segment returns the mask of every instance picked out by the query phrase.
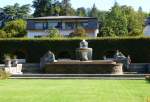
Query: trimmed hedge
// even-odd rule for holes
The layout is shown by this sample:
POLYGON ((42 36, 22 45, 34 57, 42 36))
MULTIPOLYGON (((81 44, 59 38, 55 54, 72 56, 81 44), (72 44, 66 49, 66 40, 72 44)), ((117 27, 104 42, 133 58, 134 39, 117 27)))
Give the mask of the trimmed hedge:
MULTIPOLYGON (((39 62, 41 57, 49 50, 50 50, 55 53, 57 59, 58 58, 68 58, 75 59, 75 49, 79 47, 79 42, 83 39, 81 38, 75 38, 71 39, 67 38, 59 39, 40 39, 42 38, 36 39, 28 39, 22 38, 24 39, 18 39, 15 38, 11 39, 0 39, 0 55, 1 63, 3 60, 3 55, 6 54, 12 54, 16 55, 20 58, 26 58, 27 60, 27 62, 39 62)), ((89 47, 93 48, 93 59, 102 59, 104 55, 111 57, 117 49, 118 50, 119 50, 126 55, 130 55, 132 62, 135 62, 146 63, 150 62, 150 38, 138 37, 134 38, 103 38, 89 39, 87 38, 88 43, 89 41, 89 47)))

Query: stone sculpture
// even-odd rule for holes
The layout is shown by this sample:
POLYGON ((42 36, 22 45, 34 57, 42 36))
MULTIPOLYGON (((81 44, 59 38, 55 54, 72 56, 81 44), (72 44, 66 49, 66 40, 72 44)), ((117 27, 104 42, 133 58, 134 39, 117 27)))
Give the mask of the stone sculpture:
POLYGON ((55 56, 53 52, 49 51, 41 58, 40 65, 42 67, 47 63, 51 63, 56 61, 55 58, 55 56))
POLYGON ((129 67, 131 60, 129 56, 127 57, 121 52, 118 50, 117 50, 114 56, 115 61, 121 63, 123 63, 123 66, 126 71, 127 69, 128 71, 129 67))
POLYGON ((114 56, 115 59, 118 59, 121 58, 119 59, 126 58, 124 54, 118 50, 117 50, 114 56))

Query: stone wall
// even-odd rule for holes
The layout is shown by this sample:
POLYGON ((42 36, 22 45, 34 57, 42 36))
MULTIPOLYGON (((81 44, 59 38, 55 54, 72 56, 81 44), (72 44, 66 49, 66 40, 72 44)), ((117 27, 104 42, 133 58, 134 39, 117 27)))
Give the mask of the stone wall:
POLYGON ((131 72, 144 73, 150 73, 150 63, 131 63, 129 66, 129 71, 131 72))
POLYGON ((40 64, 36 63, 26 63, 28 64, 23 64, 22 67, 22 72, 25 73, 42 73, 42 69, 40 69, 40 64))

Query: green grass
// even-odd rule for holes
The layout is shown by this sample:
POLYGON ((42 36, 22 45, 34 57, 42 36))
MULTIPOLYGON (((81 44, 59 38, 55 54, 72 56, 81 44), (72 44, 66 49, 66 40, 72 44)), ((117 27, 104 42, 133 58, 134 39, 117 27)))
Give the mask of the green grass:
POLYGON ((0 102, 147 102, 147 98, 149 97, 150 99, 150 83, 149 83, 144 80, 0 80, 0 102))

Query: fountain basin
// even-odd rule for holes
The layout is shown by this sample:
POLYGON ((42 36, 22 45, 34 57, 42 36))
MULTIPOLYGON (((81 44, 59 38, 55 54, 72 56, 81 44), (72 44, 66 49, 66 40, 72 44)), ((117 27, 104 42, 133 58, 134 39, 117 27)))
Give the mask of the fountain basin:
POLYGON ((117 63, 112 61, 102 61, 99 60, 95 61, 61 61, 50 63, 45 64, 44 68, 44 72, 50 74, 123 74, 122 67, 123 65, 121 63, 117 63))

